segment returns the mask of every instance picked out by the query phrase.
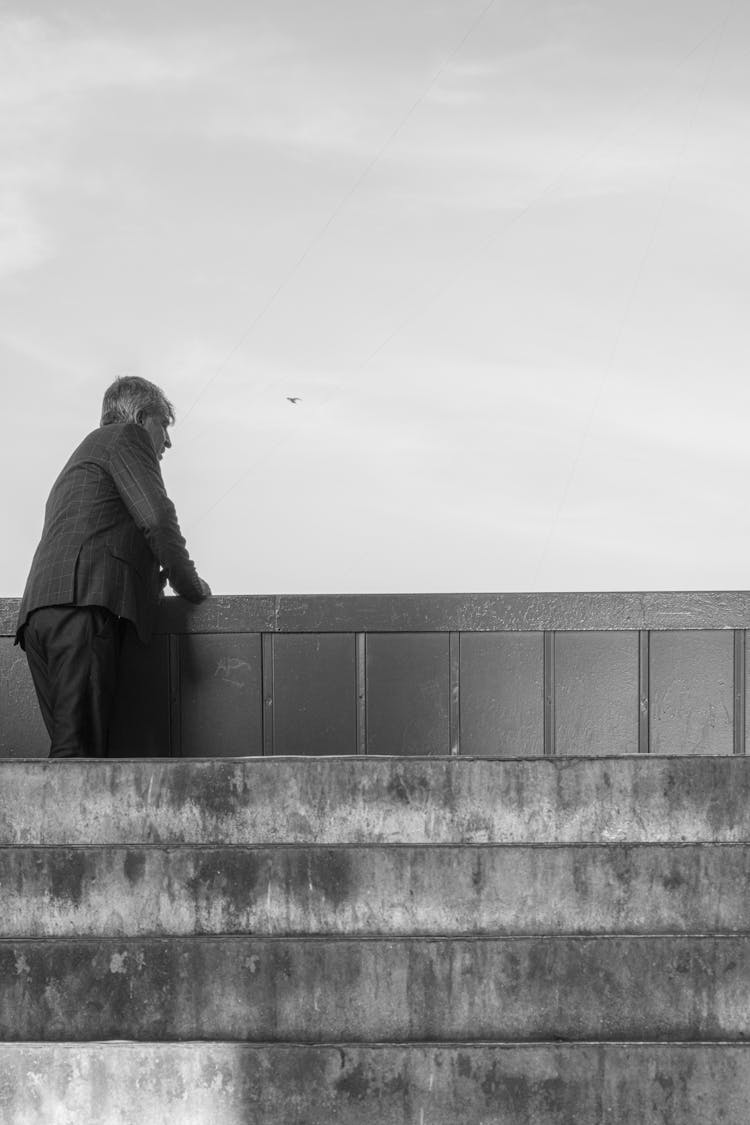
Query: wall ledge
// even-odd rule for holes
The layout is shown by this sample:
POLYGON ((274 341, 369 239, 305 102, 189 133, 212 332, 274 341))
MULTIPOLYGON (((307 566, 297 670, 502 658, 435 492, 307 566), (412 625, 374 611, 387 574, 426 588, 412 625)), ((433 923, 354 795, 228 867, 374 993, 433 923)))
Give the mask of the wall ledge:
MULTIPOLYGON (((165 598, 159 614, 157 632, 164 634, 217 633, 451 632, 664 630, 750 629, 750 591, 655 592, 378 594, 331 595, 218 595, 197 606, 175 597, 165 598)), ((20 598, 0 598, 0 636, 13 636, 20 598)))

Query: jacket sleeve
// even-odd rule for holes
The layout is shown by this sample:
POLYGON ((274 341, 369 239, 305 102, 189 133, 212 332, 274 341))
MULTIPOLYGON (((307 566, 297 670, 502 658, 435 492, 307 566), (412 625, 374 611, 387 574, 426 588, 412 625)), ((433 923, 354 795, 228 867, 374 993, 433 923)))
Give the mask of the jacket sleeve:
POLYGON ((205 596, 194 564, 187 550, 185 540, 181 533, 174 505, 167 495, 155 450, 147 433, 143 428, 134 423, 123 427, 121 435, 112 447, 109 466, 113 481, 129 514, 146 539, 152 552, 167 574, 170 584, 178 594, 193 602, 202 601, 205 596))

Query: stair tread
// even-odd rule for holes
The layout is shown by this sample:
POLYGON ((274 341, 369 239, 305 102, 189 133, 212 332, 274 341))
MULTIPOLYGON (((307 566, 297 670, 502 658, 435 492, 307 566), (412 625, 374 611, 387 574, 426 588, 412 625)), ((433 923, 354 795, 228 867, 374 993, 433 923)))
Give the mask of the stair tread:
POLYGON ((702 936, 609 936, 469 938, 320 938, 204 937, 159 939, 0 941, 0 1038, 148 1038, 299 1039, 545 1039, 731 1039, 750 1035, 750 935, 702 936))
POLYGON ((216 933, 425 933, 693 932, 750 929, 750 844, 640 844, 634 845, 323 845, 228 845, 205 848, 192 845, 13 847, 0 848, 0 932, 5 936, 121 935, 216 933))
POLYGON ((443 758, 157 759, 53 762, 0 761, 0 844, 139 843, 425 843, 750 841, 750 758, 628 756, 619 758, 479 759, 443 758))
POLYGON ((145 1044, 112 1043, 0 1045, 4 1106, 14 1121, 46 1125, 58 1118, 81 1125, 141 1125, 145 1121, 179 1120, 181 1125, 233 1125, 251 1118, 258 1125, 450 1125, 502 1121, 504 1125, 620 1125, 624 1120, 646 1125, 700 1125, 720 1120, 729 1125, 745 1125, 750 1097, 749 1044, 567 1043, 505 1044, 501 1043, 280 1045, 202 1042, 145 1044), (40 1106, 39 1084, 46 1093, 40 1106))

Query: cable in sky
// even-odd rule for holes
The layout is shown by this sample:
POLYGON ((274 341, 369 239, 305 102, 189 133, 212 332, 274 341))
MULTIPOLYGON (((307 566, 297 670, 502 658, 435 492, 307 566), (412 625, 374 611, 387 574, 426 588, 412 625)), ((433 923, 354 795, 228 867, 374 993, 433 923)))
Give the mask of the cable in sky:
POLYGON ((532 587, 536 585, 542 567, 548 554, 571 490, 571 486, 577 471, 598 410, 611 377, 635 302, 635 298, 644 274, 647 261, 651 254, 667 203, 675 184, 707 87, 709 79, 714 69, 720 43, 724 36, 734 0, 729 0, 723 19, 718 31, 713 51, 708 62, 690 114, 683 139, 657 210, 645 248, 636 271, 615 335, 610 353, 586 419, 584 427, 554 516, 551 522, 548 534, 534 572, 532 587))
MULTIPOLYGON (((607 141, 621 124, 650 94, 652 88, 648 87, 633 98, 616 126, 608 126, 585 150, 563 165, 541 191, 534 196, 508 220, 501 230, 463 256, 464 262, 452 270, 448 280, 432 288, 423 301, 405 315, 365 359, 352 370, 355 375, 360 372, 373 360, 406 328, 424 314, 462 280, 475 260, 477 253, 492 247, 545 199, 560 186, 568 174, 583 163, 607 141)), ((672 69, 678 69, 703 47, 723 26, 723 19, 717 25, 674 64, 672 69)), ((273 377, 254 390, 250 397, 245 396, 245 404, 251 403, 272 386, 278 385, 288 376, 282 375, 273 377)), ((345 384, 339 383, 332 393, 319 405, 326 405, 337 388, 342 388, 345 384)), ((211 429, 210 425, 198 435, 198 441, 211 429)), ((445 68, 447 61, 433 79, 432 85, 445 68)), ((464 37, 463 43, 480 20, 478 20, 464 37)))
POLYGON ((483 20, 496 1, 487 0, 479 13, 433 75, 424 89, 408 109, 405 114, 336 205, 324 223, 314 234, 287 274, 271 293, 240 337, 198 393, 183 417, 183 421, 189 417, 196 405, 219 376, 230 360, 240 349, 253 331, 300 269, 312 251, 323 238, 336 219, 432 90, 450 64, 483 20))
MULTIPOLYGON (((634 96, 615 127, 609 126, 589 145, 572 159, 566 161, 541 191, 534 195, 500 230, 481 243, 479 249, 485 252, 492 248, 563 182, 567 175, 597 151, 612 135, 623 121, 652 92, 650 87, 634 96)), ((460 282, 476 259, 478 251, 474 249, 464 256, 465 266, 451 272, 449 279, 433 289, 418 306, 406 313, 399 322, 353 370, 352 375, 358 375, 411 324, 430 309, 442 297, 460 282)), ((285 435, 271 449, 255 460, 202 512, 192 526, 196 527, 246 479, 261 462, 291 439, 285 435)), ((718 33, 717 46, 728 18, 726 11, 724 19, 717 25, 674 64, 673 69, 678 69, 718 33)), ((314 408, 318 413, 348 384, 338 383, 314 408)), ((613 351, 608 368, 615 355, 613 351)), ((632 291, 634 295, 638 279, 632 291)))

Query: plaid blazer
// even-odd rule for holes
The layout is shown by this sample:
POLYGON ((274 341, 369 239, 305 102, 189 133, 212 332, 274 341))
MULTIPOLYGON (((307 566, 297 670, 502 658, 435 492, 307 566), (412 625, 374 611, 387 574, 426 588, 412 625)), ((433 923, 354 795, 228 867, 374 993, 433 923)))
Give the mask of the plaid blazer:
POLYGON ((88 435, 72 455, 55 482, 47 502, 42 537, 35 553, 19 611, 16 640, 23 648, 23 631, 29 614, 38 608, 55 605, 103 606, 116 615, 132 621, 142 641, 150 640, 161 589, 159 563, 177 593, 194 602, 203 599, 200 581, 179 528, 175 508, 166 493, 156 452, 146 430, 134 423, 104 425, 88 435))

